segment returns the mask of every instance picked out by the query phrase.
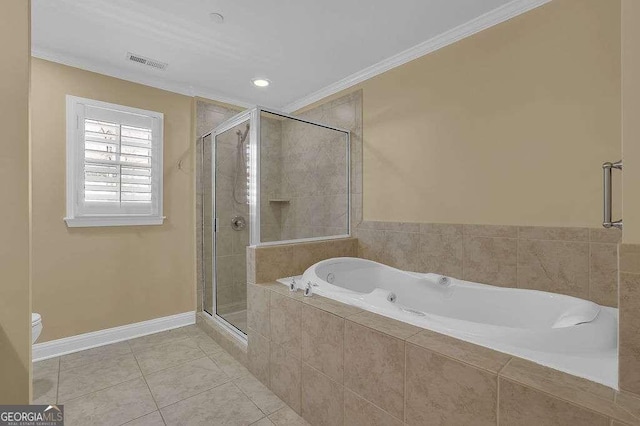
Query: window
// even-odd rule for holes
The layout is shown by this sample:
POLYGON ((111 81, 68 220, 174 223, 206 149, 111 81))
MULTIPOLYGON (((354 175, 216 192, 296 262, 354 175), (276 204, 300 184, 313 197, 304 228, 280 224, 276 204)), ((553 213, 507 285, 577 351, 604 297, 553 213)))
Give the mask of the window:
POLYGON ((163 114, 67 95, 67 216, 65 220, 69 227, 139 225, 162 225, 162 166, 163 114))

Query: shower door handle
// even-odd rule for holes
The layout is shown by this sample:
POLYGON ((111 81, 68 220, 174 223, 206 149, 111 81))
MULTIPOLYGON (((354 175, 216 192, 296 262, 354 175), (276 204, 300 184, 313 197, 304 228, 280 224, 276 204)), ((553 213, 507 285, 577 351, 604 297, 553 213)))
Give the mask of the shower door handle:
POLYGON ((622 230, 623 225, 622 220, 612 221, 612 170, 615 169, 622 170, 622 160, 614 163, 606 162, 602 164, 603 172, 603 227, 608 228, 614 227, 622 230))

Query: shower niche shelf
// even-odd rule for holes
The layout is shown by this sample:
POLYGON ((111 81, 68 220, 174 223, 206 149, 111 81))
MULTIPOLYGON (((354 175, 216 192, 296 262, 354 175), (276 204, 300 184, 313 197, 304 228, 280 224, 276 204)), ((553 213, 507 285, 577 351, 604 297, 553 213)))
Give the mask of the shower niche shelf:
POLYGON ((290 203, 290 199, 286 198, 270 198, 268 201, 271 203, 290 203))

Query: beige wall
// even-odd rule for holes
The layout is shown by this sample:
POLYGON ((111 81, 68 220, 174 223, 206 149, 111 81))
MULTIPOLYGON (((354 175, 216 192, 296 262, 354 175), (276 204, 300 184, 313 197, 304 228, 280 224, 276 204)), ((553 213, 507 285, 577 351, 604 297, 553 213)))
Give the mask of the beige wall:
MULTIPOLYGON (((618 160, 621 155, 620 126, 620 2, 616 0, 563 0, 553 2, 362 83, 364 94, 364 216, 366 220, 561 226, 598 226, 601 222, 601 162, 618 160)), ((625 220, 630 219, 632 211, 625 211, 625 220)), ((640 219, 635 232, 640 236, 640 219)), ((640 201, 636 212, 640 217, 640 201)))
POLYGON ((623 240, 627 243, 640 244, 640 195, 639 191, 640 175, 640 27, 638 23, 640 19, 640 3, 636 0, 622 0, 622 132, 624 164, 623 181, 623 219, 624 223, 623 240))
POLYGON ((41 60, 34 59, 32 63, 33 225, 33 310, 42 314, 44 327, 41 342, 179 313, 195 310, 195 277, 194 200, 192 116, 192 98, 41 60), (90 228, 67 228, 63 220, 65 213, 65 98, 68 94, 157 111, 164 113, 164 213, 167 218, 162 226, 90 228))
POLYGON ((2 202, 0 227, 0 306, 0 404, 27 404, 30 399, 30 379, 31 349, 29 261, 29 69, 30 51, 30 1, 11 0, 0 3, 0 50, 3 55, 0 65, 0 127, 2 131, 0 151, 0 198, 2 202))

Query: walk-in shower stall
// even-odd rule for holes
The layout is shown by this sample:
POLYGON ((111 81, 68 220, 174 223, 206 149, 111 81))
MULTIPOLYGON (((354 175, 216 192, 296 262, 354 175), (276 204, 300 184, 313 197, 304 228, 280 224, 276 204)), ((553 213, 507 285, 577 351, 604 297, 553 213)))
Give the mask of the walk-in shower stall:
POLYGON ((350 235, 350 159, 350 136, 348 131, 264 108, 257 107, 238 114, 202 136, 201 188, 202 200, 202 309, 215 320, 241 338, 246 338, 247 321, 246 312, 246 246, 344 237, 350 235))

